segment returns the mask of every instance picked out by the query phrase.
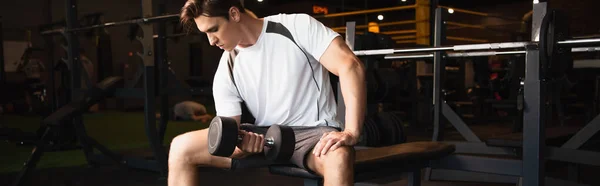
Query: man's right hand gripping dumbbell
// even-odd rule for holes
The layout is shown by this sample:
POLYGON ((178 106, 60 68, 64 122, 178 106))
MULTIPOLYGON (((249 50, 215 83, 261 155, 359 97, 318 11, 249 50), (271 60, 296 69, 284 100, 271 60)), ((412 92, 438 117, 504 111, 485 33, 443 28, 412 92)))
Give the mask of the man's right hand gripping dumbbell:
POLYGON ((295 137, 294 132, 290 127, 278 125, 274 125, 270 126, 267 132, 264 136, 238 129, 237 123, 234 118, 222 117, 214 117, 209 126, 208 143, 209 153, 216 156, 228 157, 232 155, 237 146, 241 150, 245 152, 244 154, 252 154, 264 152, 266 158, 275 161, 285 161, 290 159, 294 151, 295 145, 295 137))

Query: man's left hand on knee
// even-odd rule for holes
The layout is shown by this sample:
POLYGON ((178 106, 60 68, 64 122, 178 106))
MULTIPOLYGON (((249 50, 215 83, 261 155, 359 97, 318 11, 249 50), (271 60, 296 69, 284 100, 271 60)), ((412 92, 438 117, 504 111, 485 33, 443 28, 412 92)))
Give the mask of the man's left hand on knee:
POLYGON ((324 133, 320 140, 315 146, 313 150, 313 154, 317 157, 321 156, 322 155, 326 155, 327 153, 335 150, 341 146, 351 146, 355 145, 358 141, 359 136, 355 136, 348 132, 343 132, 345 131, 339 132, 336 131, 332 132, 324 133))

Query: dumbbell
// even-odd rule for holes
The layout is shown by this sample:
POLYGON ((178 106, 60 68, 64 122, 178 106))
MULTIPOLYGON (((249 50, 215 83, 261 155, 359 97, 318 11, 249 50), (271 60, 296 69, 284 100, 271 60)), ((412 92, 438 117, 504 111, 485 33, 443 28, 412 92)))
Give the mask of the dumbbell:
MULTIPOLYGON (((208 147, 210 154, 216 156, 227 157, 231 156, 236 147, 242 140, 242 136, 239 132, 236 120, 235 119, 226 117, 217 117, 219 116, 213 118, 209 126, 208 139, 208 147)), ((267 159, 274 161, 285 161, 290 159, 295 149, 295 137, 294 132, 291 127, 278 125, 271 125, 264 137, 264 147, 263 151, 267 159)))

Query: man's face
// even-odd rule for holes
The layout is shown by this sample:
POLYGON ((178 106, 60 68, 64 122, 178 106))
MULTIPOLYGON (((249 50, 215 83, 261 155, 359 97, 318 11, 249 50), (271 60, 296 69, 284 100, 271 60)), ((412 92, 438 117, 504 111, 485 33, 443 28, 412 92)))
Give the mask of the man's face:
POLYGON ((235 48, 235 46, 240 42, 240 36, 237 31, 238 30, 236 22, 229 20, 229 21, 222 17, 214 17, 200 16, 194 19, 197 26, 199 30, 207 35, 210 45, 216 46, 222 49, 229 51, 235 48))

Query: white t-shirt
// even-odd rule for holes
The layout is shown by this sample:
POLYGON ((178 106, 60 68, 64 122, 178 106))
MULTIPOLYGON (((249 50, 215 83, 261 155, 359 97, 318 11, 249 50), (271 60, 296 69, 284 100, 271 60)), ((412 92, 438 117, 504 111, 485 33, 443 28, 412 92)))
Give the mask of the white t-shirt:
POLYGON ((259 126, 268 126, 275 124, 293 126, 326 126, 341 127, 340 122, 336 120, 336 103, 333 93, 328 70, 323 67, 318 61, 330 44, 339 34, 333 31, 315 19, 306 14, 279 14, 263 18, 264 22, 262 31, 257 41, 254 45, 245 48, 237 47, 238 53, 234 61, 233 74, 240 94, 230 78, 228 64, 229 52, 225 51, 222 56, 214 78, 213 91, 217 115, 228 117, 241 115, 240 101, 245 101, 251 114, 256 118, 255 124, 259 126), (267 21, 279 23, 287 28, 296 42, 307 54, 310 61, 309 65, 307 58, 297 45, 284 36, 276 33, 266 33, 267 21))

